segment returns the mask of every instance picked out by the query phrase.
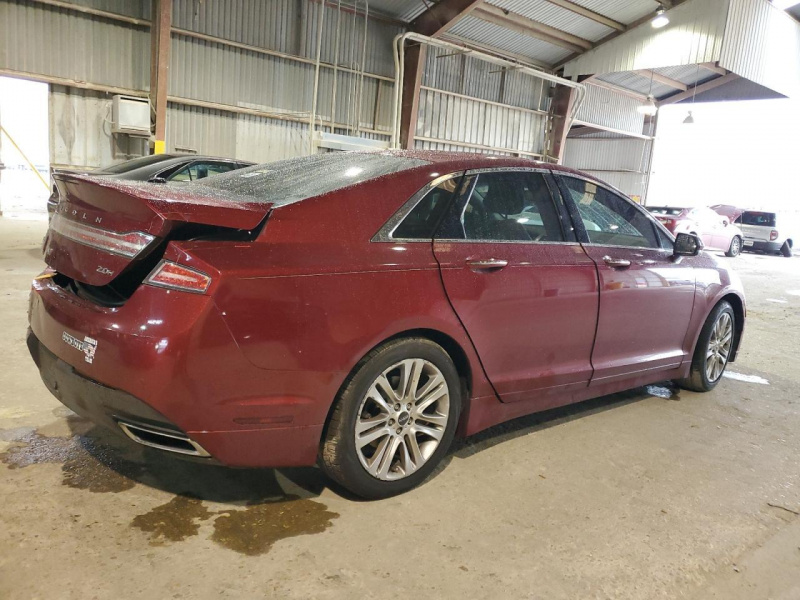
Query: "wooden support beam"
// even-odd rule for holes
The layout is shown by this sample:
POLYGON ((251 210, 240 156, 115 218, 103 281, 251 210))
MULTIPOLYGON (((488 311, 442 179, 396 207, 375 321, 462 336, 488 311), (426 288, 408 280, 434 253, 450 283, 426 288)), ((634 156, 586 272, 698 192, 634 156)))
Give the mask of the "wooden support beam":
POLYGON ((548 133, 548 146, 547 154, 558 164, 560 164, 563 156, 563 152, 569 129, 568 122, 576 95, 575 88, 560 85, 556 85, 554 95, 551 103, 550 114, 550 130, 548 133))
POLYGON ((164 153, 166 149, 165 142, 169 68, 171 36, 172 0, 156 0, 153 4, 153 8, 151 32, 151 66, 150 99, 151 105, 155 110, 155 124, 153 154, 159 154, 164 153))
POLYGON ((654 81, 685 92, 688 88, 687 84, 685 84, 679 81, 650 70, 644 69, 635 71, 638 74, 654 81))
POLYGON ((486 21, 500 26, 547 42, 570 50, 574 52, 582 52, 592 48, 593 44, 588 40, 579 37, 520 15, 492 5, 485 4, 474 9, 474 16, 486 21))
POLYGON ((586 8, 568 0, 546 0, 551 4, 555 5, 587 18, 621 32, 627 29, 625 25, 596 12, 586 8))
POLYGON ((740 77, 732 72, 728 74, 699 85, 691 87, 687 90, 661 100, 657 103, 660 106, 676 103, 691 98, 696 94, 700 94, 728 83, 740 77))
POLYGON ((709 62, 704 63, 700 63, 699 65, 701 69, 722 75, 726 75, 728 72, 725 68, 719 67, 717 63, 709 62))
POLYGON ((431 37, 438 37, 481 4, 484 0, 440 0, 421 14, 409 24, 409 30, 418 33, 431 37))

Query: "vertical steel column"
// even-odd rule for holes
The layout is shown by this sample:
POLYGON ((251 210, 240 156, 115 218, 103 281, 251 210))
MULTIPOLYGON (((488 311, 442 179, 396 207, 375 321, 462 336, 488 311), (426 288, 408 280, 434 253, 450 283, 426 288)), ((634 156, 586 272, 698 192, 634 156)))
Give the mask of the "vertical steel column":
POLYGON ((576 95, 575 88, 556 84, 555 91, 551 104, 550 113, 550 119, 551 125, 549 135, 549 150, 547 153, 557 164, 561 163, 566 138, 569 131, 570 116, 573 111, 573 105, 576 95))
POLYGON ((163 154, 166 148, 165 143, 168 84, 171 37, 172 0, 155 0, 153 4, 151 32, 151 65, 150 102, 155 114, 155 122, 153 154, 163 154))

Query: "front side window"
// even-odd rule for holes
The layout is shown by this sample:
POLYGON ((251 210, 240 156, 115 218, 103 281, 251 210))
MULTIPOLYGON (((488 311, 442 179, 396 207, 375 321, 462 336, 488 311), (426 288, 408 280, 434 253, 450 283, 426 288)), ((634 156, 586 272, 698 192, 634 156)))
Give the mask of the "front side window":
POLYGON ((465 240, 541 242, 556 242, 565 241, 557 211, 548 187, 542 174, 533 172, 492 172, 479 174, 471 195, 464 209, 461 219, 465 240))
POLYGON ((178 171, 169 178, 170 181, 195 181, 200 179, 234 170, 236 164, 230 163, 206 162, 196 162, 178 171))
POLYGON ((568 177, 561 177, 561 181, 568 192, 576 207, 589 239, 590 243, 601 245, 655 248, 659 248, 661 244, 657 238, 655 227, 648 217, 632 202, 589 181, 568 177))

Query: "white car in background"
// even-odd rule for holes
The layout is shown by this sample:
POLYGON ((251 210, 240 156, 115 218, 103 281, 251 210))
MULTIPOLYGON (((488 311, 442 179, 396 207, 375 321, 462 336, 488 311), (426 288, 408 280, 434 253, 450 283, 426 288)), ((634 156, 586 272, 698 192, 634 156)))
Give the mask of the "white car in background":
POLYGON ((797 226, 787 215, 777 212, 740 209, 730 205, 717 205, 710 207, 720 214, 727 217, 741 229, 744 236, 743 249, 775 253, 779 253, 786 257, 791 257, 796 238, 797 226))

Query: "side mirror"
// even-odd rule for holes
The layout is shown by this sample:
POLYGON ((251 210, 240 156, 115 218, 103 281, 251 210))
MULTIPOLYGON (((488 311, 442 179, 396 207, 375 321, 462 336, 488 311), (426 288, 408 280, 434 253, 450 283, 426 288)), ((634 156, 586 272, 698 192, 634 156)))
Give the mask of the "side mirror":
POLYGON ((674 245, 674 256, 697 256, 704 246, 699 237, 693 234, 685 233, 678 233, 674 245))
POLYGON ((167 181, 164 177, 154 176, 148 180, 148 182, 153 183, 167 183, 167 181))

